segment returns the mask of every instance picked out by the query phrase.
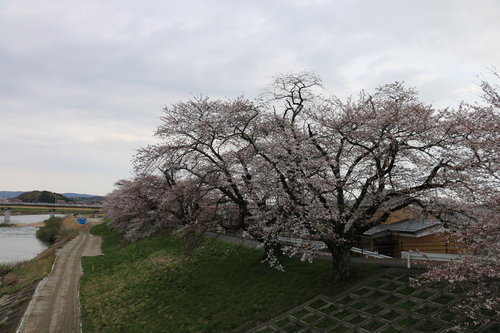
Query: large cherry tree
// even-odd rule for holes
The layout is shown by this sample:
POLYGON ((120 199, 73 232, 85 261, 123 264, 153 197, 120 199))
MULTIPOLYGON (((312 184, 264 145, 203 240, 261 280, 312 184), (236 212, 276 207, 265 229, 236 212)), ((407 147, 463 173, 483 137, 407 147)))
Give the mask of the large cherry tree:
POLYGON ((378 87, 372 95, 363 91, 357 97, 344 102, 333 96, 329 96, 322 90, 320 79, 308 72, 297 75, 286 75, 277 78, 274 85, 268 90, 267 117, 274 126, 267 123, 273 142, 265 147, 246 138, 271 166, 287 198, 288 206, 293 212, 293 218, 284 220, 281 229, 290 230, 305 238, 323 241, 332 255, 334 278, 345 279, 350 276, 351 269, 350 250, 362 233, 386 221, 393 212, 412 205, 419 205, 423 210, 439 196, 450 195, 456 191, 457 185, 470 180, 469 174, 477 168, 459 153, 468 145, 467 133, 462 133, 463 113, 474 112, 463 107, 458 110, 437 110, 419 100, 416 91, 398 82, 378 87))
MULTIPOLYGON (((317 75, 308 72, 280 76, 255 102, 240 98, 230 100, 214 100, 201 96, 166 107, 155 135, 160 142, 140 149, 134 160, 136 172, 140 176, 153 175, 161 177, 173 172, 181 179, 202 188, 208 199, 199 206, 210 205, 221 215, 232 215, 231 219, 218 220, 224 228, 245 230, 264 244, 267 259, 273 262, 281 252, 279 234, 290 231, 301 238, 324 241, 333 259, 334 279, 348 279, 351 271, 350 250, 361 234, 373 227, 385 222, 392 212, 413 205, 426 209, 442 199, 457 196, 463 188, 485 180, 483 162, 476 162, 472 149, 474 138, 479 138, 484 119, 479 115, 484 109, 462 105, 456 110, 446 109, 438 110, 420 101, 416 91, 398 82, 379 87, 372 93, 360 92, 358 96, 343 101, 327 93, 317 75)), ((299 250, 303 259, 313 259, 316 249, 304 247, 299 250)), ((200 221, 191 219, 188 225, 201 225, 200 221)), ((298 249, 285 249, 296 255, 298 249)))

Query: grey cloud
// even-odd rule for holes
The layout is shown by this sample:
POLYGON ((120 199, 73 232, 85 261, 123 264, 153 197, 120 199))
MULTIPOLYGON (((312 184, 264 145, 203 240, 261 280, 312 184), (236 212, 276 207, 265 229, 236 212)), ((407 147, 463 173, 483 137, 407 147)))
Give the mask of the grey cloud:
MULTIPOLYGON (((35 156, 40 167, 56 172, 51 180, 64 173, 64 183, 92 192, 88 181, 67 180, 74 174, 86 179, 93 177, 106 185, 94 184, 97 194, 109 192, 114 181, 130 174, 130 161, 135 149, 149 143, 163 106, 203 93, 215 98, 234 97, 243 94, 252 99, 278 74, 292 71, 313 70, 320 75, 330 92, 343 96, 355 94, 361 89, 371 90, 382 84, 403 80, 420 91, 423 100, 442 106, 476 98, 474 76, 486 71, 485 66, 498 64, 500 60, 496 39, 500 24, 497 17, 500 5, 496 0, 392 1, 353 0, 349 1, 183 1, 96 1, 73 2, 22 0, 5 0, 0 3, 0 24, 7 33, 0 35, 0 115, 0 140, 9 144, 0 146, 0 153, 13 156, 0 167, 0 184, 7 184, 4 170, 29 169, 29 156, 35 156)), ((3 190, 30 189, 32 184, 21 181, 36 178, 19 176, 18 185, 3 190)), ((65 191, 80 191, 74 187, 65 191)))

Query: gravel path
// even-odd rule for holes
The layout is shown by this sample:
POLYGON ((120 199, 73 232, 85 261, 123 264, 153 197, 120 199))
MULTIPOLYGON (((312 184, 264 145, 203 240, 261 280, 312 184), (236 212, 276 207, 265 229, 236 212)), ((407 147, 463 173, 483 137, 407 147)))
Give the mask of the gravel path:
POLYGON ((100 248, 101 238, 89 234, 90 227, 96 224, 100 223, 100 219, 87 219, 88 224, 81 228, 78 236, 69 242, 61 249, 57 252, 57 258, 52 271, 49 276, 40 282, 20 325, 18 333, 42 333, 47 332, 54 333, 61 332, 65 333, 74 332, 81 332, 79 297, 79 279, 82 273, 81 262, 80 258, 83 256, 102 255, 100 248))

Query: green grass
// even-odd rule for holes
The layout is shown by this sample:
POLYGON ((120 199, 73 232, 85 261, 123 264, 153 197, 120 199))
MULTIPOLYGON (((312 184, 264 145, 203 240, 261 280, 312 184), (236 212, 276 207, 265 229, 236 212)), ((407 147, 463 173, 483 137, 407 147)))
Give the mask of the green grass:
POLYGON ((437 310, 437 308, 433 306, 427 305, 425 305, 421 307, 414 310, 414 312, 424 315, 429 315, 437 310))
POLYGON ((381 286, 386 283, 386 281, 379 279, 376 280, 369 284, 369 286, 376 288, 381 286))
POLYGON ((346 319, 346 321, 354 325, 357 325, 366 320, 367 318, 362 316, 358 314, 351 317, 348 319, 346 319))
POLYGON ((380 288, 388 291, 393 291, 399 287, 399 285, 395 283, 390 283, 388 284, 383 287, 380 288))
POLYGON ((338 321, 336 321, 332 319, 327 317, 328 318, 326 318, 314 326, 320 329, 325 329, 330 326, 331 326, 337 322, 338 321))
POLYGON ((359 295, 357 296, 362 296, 366 294, 371 291, 370 289, 366 288, 362 287, 364 288, 361 288, 352 292, 352 294, 359 295))
POLYGON ((435 294, 426 290, 422 290, 414 294, 413 295, 413 296, 424 300, 434 295, 435 294))
POLYGON ((373 332, 385 325, 383 322, 379 321, 374 319, 363 325, 361 327, 365 329, 370 332, 373 332))
POLYGON ((379 315, 379 317, 380 317, 387 320, 391 321, 400 316, 402 314, 398 312, 391 309, 391 310, 388 311, 384 313, 379 315))
POLYGON ((368 313, 372 315, 374 315, 382 311, 383 309, 381 308, 377 305, 370 307, 364 310, 364 312, 368 313))
POLYGON ((352 314, 353 313, 345 309, 342 309, 342 310, 336 313, 332 314, 332 316, 340 320, 342 320, 352 314))
POLYGON ((418 304, 414 302, 409 300, 405 300, 397 304, 396 306, 400 308, 408 310, 412 308, 418 304))
MULTIPOLYGON (((104 224, 91 229, 93 233, 104 236, 103 250, 106 256, 81 258, 84 274, 81 279, 81 292, 83 332, 241 332, 256 326, 320 294, 332 296, 345 290, 346 285, 338 284, 333 286, 327 282, 331 272, 331 263, 319 260, 311 264, 295 259, 283 259, 284 273, 259 262, 262 252, 258 250, 240 247, 227 243, 208 240, 206 246, 197 248, 189 257, 183 255, 181 243, 173 236, 144 239, 129 245, 120 244, 119 234, 109 231, 104 224)), ((361 278, 373 275, 374 267, 363 266, 356 274, 361 278)))
POLYGON ((404 287, 397 290, 396 292, 403 295, 409 295, 415 291, 416 289, 412 287, 409 285, 405 285, 404 287))
POLYGON ((435 332, 442 328, 443 325, 439 324, 435 322, 430 321, 426 321, 418 327, 418 331, 419 330, 423 332, 435 332))
POLYGON ((420 319, 412 316, 410 315, 407 316, 398 318, 395 322, 402 325, 409 327, 410 327, 414 326, 420 322, 420 319))
POLYGON ((308 305, 310 308, 314 309, 318 309, 326 305, 329 305, 329 303, 322 300, 316 300, 316 301, 308 305))
POLYGON ((382 302, 386 303, 387 304, 394 304, 402 299, 394 295, 390 295, 390 296, 382 300, 382 302))
POLYGON ((434 302, 445 305, 455 299, 456 298, 451 297, 447 295, 440 295, 438 298, 433 300, 434 302))

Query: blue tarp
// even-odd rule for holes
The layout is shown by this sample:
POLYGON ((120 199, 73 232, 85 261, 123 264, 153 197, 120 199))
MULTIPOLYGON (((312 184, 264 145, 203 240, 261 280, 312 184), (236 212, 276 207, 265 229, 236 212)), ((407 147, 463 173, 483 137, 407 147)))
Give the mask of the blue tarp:
POLYGON ((80 224, 86 224, 86 218, 81 218, 77 219, 77 222, 80 224))

